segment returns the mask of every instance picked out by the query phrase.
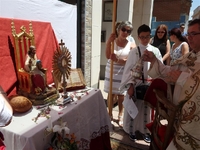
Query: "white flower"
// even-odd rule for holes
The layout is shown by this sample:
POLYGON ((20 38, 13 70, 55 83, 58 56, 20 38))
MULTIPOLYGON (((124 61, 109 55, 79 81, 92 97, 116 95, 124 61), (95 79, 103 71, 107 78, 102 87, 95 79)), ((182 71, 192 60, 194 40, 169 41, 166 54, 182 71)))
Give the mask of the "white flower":
POLYGON ((70 133, 70 129, 66 126, 67 124, 67 122, 63 122, 63 123, 60 124, 62 125, 55 125, 53 128, 53 132, 58 132, 61 136, 62 131, 63 132, 64 130, 65 134, 69 134, 70 133))

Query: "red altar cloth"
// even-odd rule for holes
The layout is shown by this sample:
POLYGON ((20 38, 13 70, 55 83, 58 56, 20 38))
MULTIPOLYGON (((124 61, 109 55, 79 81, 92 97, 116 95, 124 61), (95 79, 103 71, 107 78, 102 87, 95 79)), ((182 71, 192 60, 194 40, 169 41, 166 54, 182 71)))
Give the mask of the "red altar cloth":
POLYGON ((110 139, 110 135, 109 132, 104 132, 106 133, 100 134, 102 135, 96 138, 91 140, 90 146, 90 150, 112 150, 111 147, 110 139))
POLYGON ((51 24, 47 22, 43 22, 29 20, 21 20, 9 18, 0 18, 0 84, 7 94, 16 94, 16 80, 17 82, 16 72, 14 66, 14 52, 13 50, 14 44, 11 27, 11 22, 13 19, 15 26, 16 32, 18 33, 20 32, 20 28, 23 24, 25 27, 27 32, 29 32, 29 25, 30 21, 32 22, 33 33, 34 33, 35 38, 36 52, 37 56, 42 62, 44 68, 47 68, 48 72, 47 73, 47 83, 51 83, 53 82, 53 78, 51 73, 52 69, 52 60, 54 52, 58 46, 58 42, 56 38, 53 30, 51 24))

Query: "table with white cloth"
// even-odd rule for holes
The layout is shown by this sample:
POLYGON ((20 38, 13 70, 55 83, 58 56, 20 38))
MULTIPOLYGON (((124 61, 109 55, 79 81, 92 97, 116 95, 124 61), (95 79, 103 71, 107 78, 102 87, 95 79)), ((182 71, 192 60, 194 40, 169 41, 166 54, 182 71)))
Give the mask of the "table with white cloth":
POLYGON ((111 130, 111 125, 110 120, 102 94, 100 90, 96 89, 90 89, 86 94, 82 94, 81 99, 72 102, 68 104, 64 107, 53 105, 50 106, 50 118, 43 117, 39 117, 35 123, 33 120, 40 111, 34 107, 29 111, 25 113, 21 114, 14 114, 11 124, 6 127, 1 127, 0 130, 4 136, 4 142, 8 150, 45 150, 49 145, 53 134, 46 135, 45 129, 50 126, 55 126, 53 125, 58 124, 58 120, 66 121, 67 125, 70 130, 70 133, 74 133, 78 142, 79 140, 79 149, 86 150, 86 149, 103 150, 111 150, 110 143, 109 131, 111 130))

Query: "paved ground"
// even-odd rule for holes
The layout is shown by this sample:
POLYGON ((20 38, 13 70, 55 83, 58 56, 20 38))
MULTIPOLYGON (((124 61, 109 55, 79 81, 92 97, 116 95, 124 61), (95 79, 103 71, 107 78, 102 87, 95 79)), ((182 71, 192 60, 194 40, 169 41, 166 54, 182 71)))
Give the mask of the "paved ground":
MULTIPOLYGON (((149 146, 149 144, 143 141, 138 140, 138 141, 135 142, 130 140, 128 134, 121 128, 119 126, 117 122, 118 110, 118 106, 115 106, 113 109, 113 120, 114 118, 113 126, 113 130, 114 131, 110 132, 110 137, 117 140, 121 141, 123 143, 131 146, 137 148, 141 150, 148 150, 149 146)), ((107 92, 106 94, 103 90, 104 82, 103 80, 100 80, 99 89, 101 89, 102 93, 103 96, 106 101, 107 98, 107 92)))

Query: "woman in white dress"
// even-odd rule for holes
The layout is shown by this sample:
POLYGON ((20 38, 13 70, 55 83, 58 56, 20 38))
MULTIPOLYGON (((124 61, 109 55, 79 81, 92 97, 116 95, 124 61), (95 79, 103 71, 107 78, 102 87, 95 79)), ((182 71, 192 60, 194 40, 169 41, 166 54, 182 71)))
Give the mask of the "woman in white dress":
MULTIPOLYGON (((131 23, 127 21, 123 22, 121 22, 116 24, 116 33, 112 33, 109 38, 106 44, 106 57, 108 60, 106 67, 105 76, 104 86, 104 90, 107 94, 108 92, 108 97, 109 99, 110 79, 110 67, 111 59, 113 62, 113 68, 112 93, 113 103, 115 98, 118 101, 119 113, 118 115, 119 125, 122 126, 122 120, 123 108, 122 103, 124 99, 124 94, 119 91, 119 88, 125 64, 129 53, 132 48, 135 47, 135 42, 131 42, 127 40, 127 37, 130 36, 131 33, 133 28, 131 23), (112 55, 111 50, 111 45, 112 41, 114 44, 114 52, 112 55)), ((110 116, 111 118, 112 120, 112 116, 110 116)))

